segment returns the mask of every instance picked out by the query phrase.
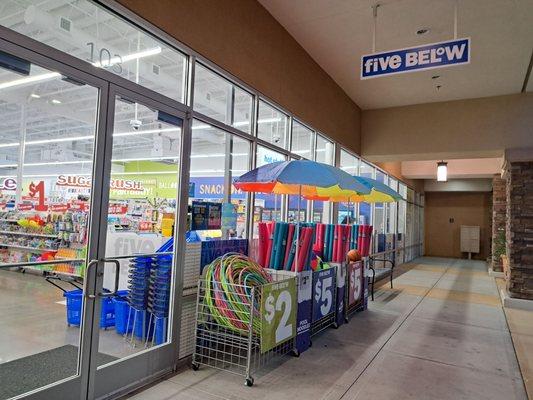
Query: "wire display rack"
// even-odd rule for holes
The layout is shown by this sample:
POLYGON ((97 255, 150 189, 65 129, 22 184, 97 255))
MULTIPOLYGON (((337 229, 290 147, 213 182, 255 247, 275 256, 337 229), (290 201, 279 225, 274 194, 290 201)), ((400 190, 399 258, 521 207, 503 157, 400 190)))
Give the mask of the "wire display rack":
MULTIPOLYGON (((195 338, 195 349, 192 359, 192 367, 195 371, 202 365, 245 377, 245 386, 252 386, 254 382, 253 375, 269 363, 291 352, 294 348, 294 339, 296 335, 296 319, 292 322, 293 328, 290 337, 268 346, 265 331, 270 330, 266 326, 265 318, 261 315, 264 296, 270 296, 267 286, 280 284, 286 286, 293 281, 292 299, 296 301, 296 278, 289 278, 284 274, 272 273, 274 283, 256 287, 229 284, 225 290, 246 291, 249 295, 234 304, 231 309, 220 303, 216 303, 217 310, 213 310, 209 303, 209 299, 215 299, 223 289, 209 286, 204 279, 200 279, 198 285, 195 338), (226 320, 219 316, 230 315, 226 320)), ((291 307, 296 311, 296 303, 292 303, 291 307)), ((282 311, 289 310, 285 307, 282 311)))

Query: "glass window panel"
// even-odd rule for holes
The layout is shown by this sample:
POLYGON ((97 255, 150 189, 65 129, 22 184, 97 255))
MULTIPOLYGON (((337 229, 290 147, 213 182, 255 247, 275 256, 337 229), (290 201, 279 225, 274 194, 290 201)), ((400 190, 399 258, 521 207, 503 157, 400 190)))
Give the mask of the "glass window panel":
MULTIPOLYGON (((315 161, 325 163, 330 165, 334 165, 334 143, 317 133, 316 138, 315 161)), ((329 202, 313 201, 313 214, 312 221, 315 222, 330 223, 331 209, 332 203, 329 202)))
POLYGON ((78 58, 178 101, 184 102, 185 94, 185 82, 187 59, 183 54, 164 44, 118 16, 87 0, 30 1, 3 0, 1 24, 11 29, 78 58))
MULTIPOLYGON (((374 203, 374 223, 373 221, 374 228, 374 233, 377 234, 385 233, 385 203, 374 203)), ((387 177, 384 173, 379 170, 376 170, 376 176, 375 178, 378 182, 385 183, 385 180, 387 177)))
POLYGON ((249 93, 243 90, 236 86, 234 86, 234 117, 233 127, 250 134, 252 133, 251 118, 253 111, 253 96, 249 93))
MULTIPOLYGON (((357 175, 358 169, 359 159, 351 154, 342 149, 341 148, 340 157, 340 163, 339 167, 346 172, 353 176, 357 175)), ((344 224, 356 220, 357 216, 356 214, 357 206, 352 203, 339 203, 338 206, 339 211, 338 214, 338 223, 342 223, 344 224)))
MULTIPOLYGON (((359 205, 359 223, 364 224, 373 224, 372 215, 372 208, 370 204, 362 201, 359 205)), ((369 164, 363 161, 361 161, 359 173, 359 176, 373 178, 374 174, 375 168, 369 164)), ((376 227, 373 228, 376 229, 376 227)))
POLYGON ((258 124, 257 131, 258 138, 282 148, 287 148, 287 126, 288 116, 261 100, 259 103, 258 119, 257 124, 258 124))
POLYGON ((292 120, 292 133, 291 152, 296 154, 304 158, 311 160, 313 156, 313 150, 314 132, 306 127, 295 120, 292 120))
POLYGON ((209 69, 196 62, 195 72, 194 93, 194 110, 226 124, 231 124, 232 90, 232 84, 209 69))
MULTIPOLYGON (((387 222, 386 233, 396 233, 397 214, 398 204, 397 202, 389 203, 387 217, 387 222)), ((388 183, 389 187, 396 191, 398 190, 398 181, 390 176, 388 183)))
MULTIPOLYGON (((255 196, 254 222, 275 220, 276 221, 282 221, 282 204, 285 196, 280 195, 276 195, 257 193, 255 196)), ((286 157, 282 154, 262 146, 257 146, 257 167, 259 167, 274 162, 281 161, 285 161, 286 157)), ((257 224, 254 224, 254 237, 257 237, 257 224)))
POLYGON ((333 143, 322 136, 317 134, 316 142, 315 161, 325 163, 330 165, 334 165, 334 147, 333 143))
POLYGON ((190 173, 191 191, 193 195, 189 197, 190 205, 194 201, 199 201, 220 203, 227 202, 233 204, 237 212, 237 220, 236 229, 220 233, 226 238, 239 237, 246 237, 246 225, 247 193, 238 190, 232 185, 233 180, 249 170, 250 160, 250 142, 222 130, 206 124, 196 119, 193 123, 190 173))

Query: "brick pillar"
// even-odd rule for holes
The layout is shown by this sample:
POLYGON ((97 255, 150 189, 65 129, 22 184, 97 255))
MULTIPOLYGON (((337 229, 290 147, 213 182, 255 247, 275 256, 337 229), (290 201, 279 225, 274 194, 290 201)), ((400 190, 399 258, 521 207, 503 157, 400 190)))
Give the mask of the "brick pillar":
POLYGON ((506 251, 505 243, 506 239, 506 181, 499 175, 494 175, 492 184, 493 188, 492 211, 492 255, 492 266, 494 271, 503 271, 501 255, 505 255, 506 251))
POLYGON ((510 278, 507 283, 507 288, 511 297, 533 300, 533 162, 511 162, 507 163, 506 180, 507 220, 506 229, 507 251, 510 268, 510 278))

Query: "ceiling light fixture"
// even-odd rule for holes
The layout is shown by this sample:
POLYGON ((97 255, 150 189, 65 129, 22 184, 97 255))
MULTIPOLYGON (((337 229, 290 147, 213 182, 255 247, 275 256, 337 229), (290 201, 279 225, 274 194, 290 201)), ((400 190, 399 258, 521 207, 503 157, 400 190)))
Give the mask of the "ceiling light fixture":
POLYGON ((37 99, 41 97, 40 95, 33 93, 30 95, 30 97, 35 98, 37 99))
POLYGON ((33 83, 48 80, 57 78, 61 76, 61 74, 54 72, 49 72, 51 73, 46 73, 27 77, 18 79, 11 81, 0 83, 0 90, 10 88, 16 86, 33 83))
POLYGON ((52 99, 51 102, 54 104, 61 104, 62 102, 60 100, 56 99, 52 99))
POLYGON ((447 180, 447 162, 443 161, 441 161, 437 163, 437 181, 440 182, 446 182, 447 180))

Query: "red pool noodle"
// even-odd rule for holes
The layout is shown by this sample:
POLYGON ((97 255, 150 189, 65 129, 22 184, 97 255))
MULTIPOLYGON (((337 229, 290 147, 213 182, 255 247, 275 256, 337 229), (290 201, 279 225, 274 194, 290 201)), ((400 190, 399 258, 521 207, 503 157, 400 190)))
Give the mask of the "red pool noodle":
POLYGON ((312 238, 312 228, 307 227, 302 229, 302 237, 303 235, 302 245, 299 250, 297 267, 297 271, 300 272, 304 270, 305 264, 308 258, 308 255, 312 238))
POLYGON ((337 257, 337 242, 339 237, 338 232, 338 225, 335 225, 334 228, 333 248, 332 256, 331 257, 331 261, 335 262, 337 257))
POLYGON ((341 262, 342 260, 344 244, 344 228, 343 224, 338 226, 339 235, 337 245, 337 253, 336 262, 341 262))
POLYGON ((275 222, 270 222, 266 224, 268 236, 267 249, 264 267, 268 268, 270 264, 271 253, 272 249, 273 241, 273 234, 275 226, 275 222))
POLYGON ((357 248, 359 251, 362 256, 363 254, 363 243, 364 229, 364 225, 360 225, 359 224, 358 229, 357 248))
POLYGON ((287 243, 286 248, 283 265, 283 269, 287 269, 287 265, 290 253, 292 247, 295 225, 291 224, 288 227, 287 243))
POLYGON ((372 225, 368 225, 367 228, 366 247, 366 255, 368 256, 369 254, 372 237, 373 227, 372 225))
POLYGON ((257 261, 259 265, 264 266, 265 264, 266 248, 268 245, 267 241, 268 235, 266 231, 266 226, 264 222, 259 222, 258 225, 259 240, 258 243, 258 259, 257 261))

